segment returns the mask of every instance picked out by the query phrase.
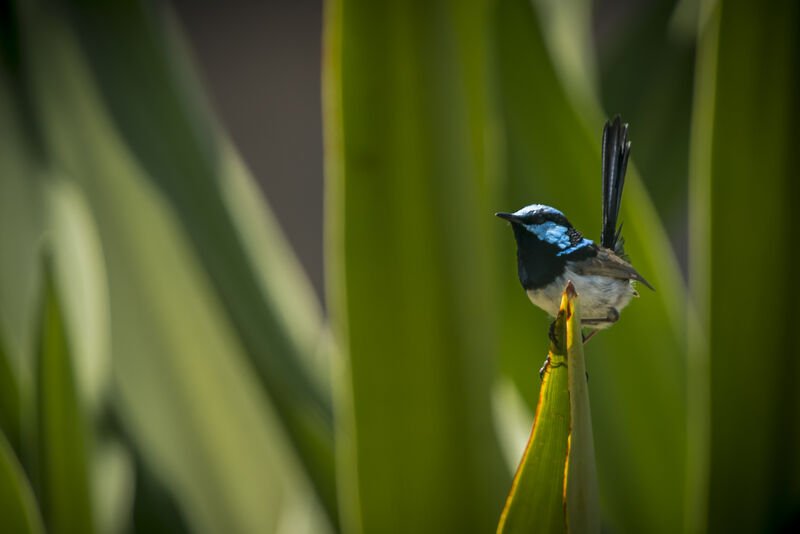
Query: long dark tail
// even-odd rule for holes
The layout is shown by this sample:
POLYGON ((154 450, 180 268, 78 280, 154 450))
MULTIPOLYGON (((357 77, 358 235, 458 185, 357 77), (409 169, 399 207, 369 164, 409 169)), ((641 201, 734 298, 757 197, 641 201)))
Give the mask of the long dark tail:
POLYGON ((603 199, 601 243, 603 247, 609 248, 619 255, 624 255, 623 246, 623 241, 620 237, 622 225, 617 228, 617 224, 628 160, 630 152, 631 143, 627 140, 628 124, 622 124, 618 114, 611 122, 606 122, 603 133, 602 146, 602 169, 603 199))

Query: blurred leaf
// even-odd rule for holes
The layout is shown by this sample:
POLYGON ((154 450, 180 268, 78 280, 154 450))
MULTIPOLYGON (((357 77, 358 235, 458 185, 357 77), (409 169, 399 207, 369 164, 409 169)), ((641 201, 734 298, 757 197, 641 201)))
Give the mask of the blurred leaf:
POLYGON ((42 521, 33 492, 23 470, 2 431, 0 431, 0 519, 4 532, 11 532, 21 534, 39 534, 44 532, 42 521))
MULTIPOLYGON (((610 529, 622 532, 677 532, 683 525, 686 428, 685 335, 686 293, 668 239, 636 172, 631 165, 621 214, 627 249, 636 267, 658 290, 654 293, 647 291, 624 311, 619 325, 598 335, 589 346, 592 381, 591 399, 594 419, 598 475, 603 519, 610 529)), ((575 226, 591 237, 591 229, 600 227, 601 188, 600 145, 602 121, 588 129, 561 87, 546 50, 535 14, 526 0, 500 0, 495 22, 501 94, 504 108, 508 179, 504 203, 497 210, 510 211, 533 202, 548 204, 563 210, 575 226)), ((516 278, 512 237, 507 229, 497 224, 498 235, 504 235, 506 265, 501 344, 504 371, 515 380, 530 406, 536 406, 536 361, 528 357, 529 348, 539 342, 532 334, 546 327, 546 315, 531 305, 516 278)), ((630 134, 636 147, 636 124, 630 134)))
MULTIPOLYGON (((72 31, 57 13, 26 4, 22 12, 25 61, 48 164, 60 176, 72 181, 85 197, 98 231, 106 261, 110 303, 115 405, 147 464, 176 499, 193 530, 200 532, 272 532, 281 526, 287 511, 305 510, 310 532, 325 532, 329 528, 292 448, 275 408, 251 373, 239 335, 208 274, 198 260, 181 218, 140 165, 108 114, 72 31)), ((280 401, 288 404, 295 429, 307 429, 314 439, 305 441, 308 464, 330 465, 330 441, 326 416, 316 411, 314 398, 299 388, 280 401)), ((247 177, 232 162, 224 141, 220 146, 226 158, 219 163, 227 198, 237 198, 247 177)), ((298 385, 276 369, 274 380, 289 379, 281 388, 298 385)), ((275 353, 277 360, 295 358, 296 353, 275 353)), ((157 127, 150 134, 165 140, 157 127)), ((325 479, 324 468, 313 472, 325 479)), ((264 350, 273 347, 266 338, 264 350)), ((187 182, 189 196, 194 182, 187 182)), ((272 286, 285 281, 275 278, 272 286)))
POLYGON ((343 350, 337 411, 341 442, 342 511, 345 530, 371 532, 484 532, 495 526, 501 506, 505 475, 491 421, 489 397, 495 339, 494 256, 489 226, 493 224, 491 195, 496 187, 490 135, 487 60, 488 2, 393 2, 388 4, 354 0, 339 0, 326 4, 325 113, 326 125, 328 286, 330 315, 343 350))
POLYGON ((78 187, 54 173, 42 182, 46 210, 48 245, 52 253, 55 282, 61 290, 63 313, 76 382, 76 391, 92 417, 101 409, 110 376, 109 307, 105 268, 99 235, 85 198, 78 187))
POLYGON ((555 71, 570 99, 578 109, 596 109, 598 105, 598 68, 595 56, 592 27, 593 10, 599 2, 592 0, 530 0, 541 23, 542 36, 555 71))
POLYGON ((92 476, 93 500, 96 512, 97 530, 105 534, 121 534, 129 532, 129 525, 133 505, 135 486, 134 462, 132 456, 123 444, 114 438, 103 437, 95 442, 92 460, 92 476))
POLYGON ((13 449, 19 451, 20 442, 21 420, 20 392, 17 378, 13 371, 9 360, 6 354, 4 341, 0 331, 0 432, 4 433, 13 449))
POLYGON ((800 431, 800 397, 797 386, 800 375, 797 337, 793 333, 799 319, 797 308, 796 267, 800 257, 795 246, 798 187, 797 123, 800 118, 800 5, 792 0, 766 3, 708 2, 703 4, 692 142, 692 244, 692 290, 700 315, 700 334, 693 338, 694 353, 698 356, 697 369, 708 382, 693 383, 691 410, 702 410, 693 427, 710 427, 709 448, 696 447, 697 468, 708 468, 707 494, 701 477, 691 495, 701 501, 689 527, 693 531, 723 532, 790 531, 796 528, 800 513, 800 431), (707 504, 707 525, 703 512, 707 504))
MULTIPOLYGON (((32 381, 32 356, 35 351, 33 332, 38 319, 36 305, 40 284, 41 240, 46 224, 46 211, 41 192, 41 166, 37 163, 36 154, 24 134, 28 129, 22 115, 22 107, 16 98, 7 65, 0 63, 0 163, 0 252, 0 329, 3 339, 3 348, 7 364, 18 380, 20 398, 27 397, 32 381)), ((10 34, 2 28, 0 34, 4 37, 10 34)), ((7 434, 10 441, 14 443, 14 436, 7 434)), ((0 21, 8 22, 1 17, 0 21)))
POLYGON ((112 4, 91 1, 55 3, 70 15, 103 100, 125 143, 154 185, 168 201, 210 281, 273 404, 332 518, 337 514, 333 462, 333 426, 328 386, 327 365, 316 358, 324 339, 321 310, 303 273, 252 181, 232 152, 210 113, 188 61, 179 32, 167 5, 129 0, 112 4))
MULTIPOLYGON (((549 355, 550 363, 543 377, 536 414, 529 442, 520 463, 498 527, 498 533, 518 533, 536 532, 549 533, 566 532, 566 519, 564 497, 565 472, 570 430, 570 395, 568 387, 568 372, 566 355, 564 351, 566 336, 566 313, 559 313, 554 331, 561 342, 559 347, 551 343, 549 355)), ((565 294, 562 301, 562 311, 566 300, 565 294)))
POLYGON ((61 306, 53 280, 52 267, 48 261, 46 267, 39 337, 39 348, 37 366, 37 392, 39 469, 41 482, 40 493, 48 530, 61 533, 90 533, 95 531, 90 498, 88 430, 76 389, 72 357, 69 349, 61 306))

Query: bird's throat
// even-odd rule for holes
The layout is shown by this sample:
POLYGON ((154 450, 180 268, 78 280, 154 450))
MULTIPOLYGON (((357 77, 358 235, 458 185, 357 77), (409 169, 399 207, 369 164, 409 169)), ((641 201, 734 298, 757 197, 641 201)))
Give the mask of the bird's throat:
POLYGON ((540 288, 555 281, 565 270, 566 260, 556 254, 561 250, 557 246, 539 239, 529 232, 515 227, 514 232, 517 243, 518 273, 521 284, 526 290, 540 288))

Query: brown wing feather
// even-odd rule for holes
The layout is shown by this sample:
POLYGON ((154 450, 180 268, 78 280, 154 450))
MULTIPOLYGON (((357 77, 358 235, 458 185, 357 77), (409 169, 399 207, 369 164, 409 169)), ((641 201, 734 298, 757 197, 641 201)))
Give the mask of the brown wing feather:
POLYGON ((570 267, 575 273, 583 275, 595 275, 628 280, 632 279, 640 282, 652 290, 654 289, 630 264, 620 258, 609 249, 601 247, 597 247, 597 255, 574 263, 570 267))

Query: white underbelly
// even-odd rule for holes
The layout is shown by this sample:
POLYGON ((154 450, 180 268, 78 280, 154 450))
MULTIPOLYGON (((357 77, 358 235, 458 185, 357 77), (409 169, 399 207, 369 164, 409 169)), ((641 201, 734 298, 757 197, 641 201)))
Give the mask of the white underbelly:
MULTIPOLYGON (((603 319, 609 316, 609 311, 612 307, 619 312, 627 305, 636 293, 630 281, 598 276, 584 276, 567 270, 555 282, 542 289, 528 290, 527 294, 532 303, 544 310, 554 318, 557 314, 564 289, 568 280, 572 280, 580 299, 580 313, 582 319, 603 319)), ((609 326, 611 322, 599 325, 600 329, 609 326)))

